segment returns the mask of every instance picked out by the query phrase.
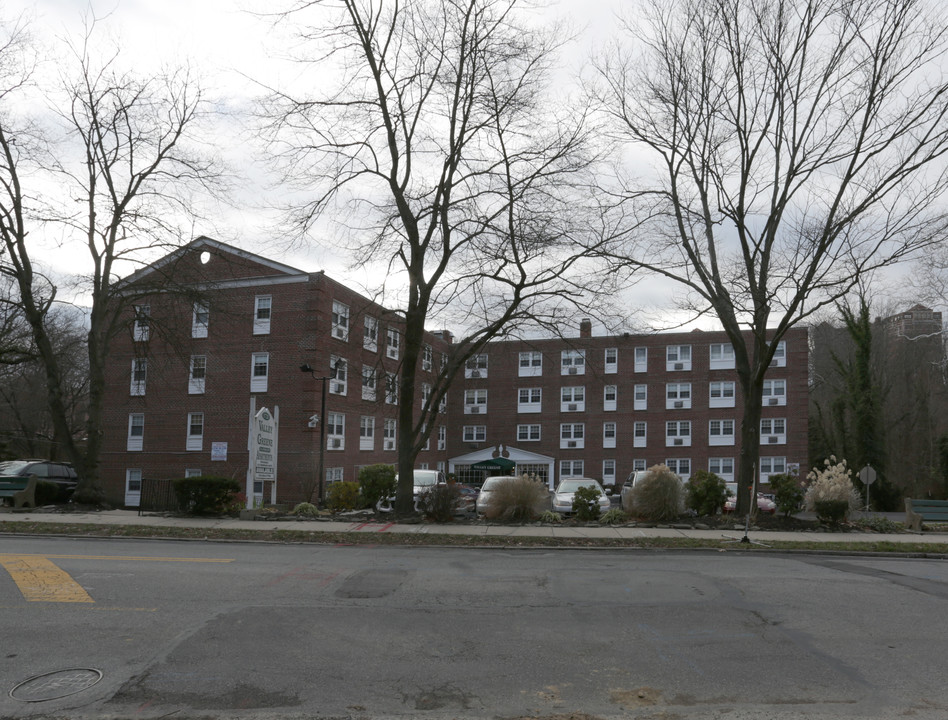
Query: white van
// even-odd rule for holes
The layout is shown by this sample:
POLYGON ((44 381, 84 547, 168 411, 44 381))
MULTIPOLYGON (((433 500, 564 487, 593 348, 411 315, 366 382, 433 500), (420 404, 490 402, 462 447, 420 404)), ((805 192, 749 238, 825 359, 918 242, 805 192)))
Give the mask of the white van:
MULTIPOLYGON (((438 485, 442 485, 446 484, 446 478, 443 472, 437 470, 413 469, 413 498, 415 510, 418 511, 418 502, 421 494, 438 485)), ((395 496, 382 499, 377 503, 376 508, 379 512, 389 512, 393 509, 395 501, 395 496)), ((396 488, 398 484, 398 476, 396 473, 396 488)))

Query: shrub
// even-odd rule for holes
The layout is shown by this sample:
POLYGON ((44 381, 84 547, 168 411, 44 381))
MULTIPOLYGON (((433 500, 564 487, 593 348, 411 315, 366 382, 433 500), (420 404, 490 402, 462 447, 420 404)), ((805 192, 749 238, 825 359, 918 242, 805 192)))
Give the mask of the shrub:
POLYGON ((618 508, 611 508, 599 517, 599 522, 602 524, 614 525, 623 524, 628 521, 628 517, 622 509, 618 508))
POLYGON ((293 509, 291 514, 303 517, 314 517, 318 515, 318 508, 314 504, 307 502, 303 502, 296 505, 293 509))
POLYGON ((640 517, 649 520, 657 521, 675 519, 681 514, 683 489, 681 479, 665 465, 656 465, 649 469, 646 474, 634 487, 632 493, 632 504, 634 512, 640 517))
POLYGON ((426 518, 434 522, 441 523, 451 522, 460 502, 460 492, 455 484, 443 484, 434 486, 422 492, 419 498, 418 505, 419 511, 423 513, 426 518))
POLYGON ((39 506, 54 504, 61 501, 61 495, 59 486, 55 483, 44 480, 38 480, 35 485, 34 496, 36 505, 39 506))
POLYGON ((776 510, 786 517, 799 510, 804 499, 804 489, 795 477, 787 474, 778 474, 769 476, 769 483, 774 494, 776 510))
POLYGON ((517 478, 502 482, 492 489, 485 513, 486 519, 519 522, 532 521, 549 508, 549 492, 547 486, 542 482, 527 476, 517 478))
POLYGON ((593 521, 598 519, 600 515, 599 499, 600 495, 598 489, 592 486, 582 486, 577 489, 573 497, 572 510, 577 520, 584 521, 593 521))
POLYGON ((380 499, 394 497, 396 490, 396 471, 392 465, 384 464, 376 464, 363 467, 359 473, 359 485, 362 499, 366 507, 374 508, 380 499))
POLYGON ((360 487, 358 483, 354 482, 334 482, 329 484, 326 493, 326 500, 328 508, 335 512, 345 510, 352 510, 358 507, 360 500, 360 487))
POLYGON ((194 514, 214 514, 223 512, 233 503, 235 496, 241 491, 241 485, 236 479, 224 477, 208 476, 193 476, 195 477, 173 479, 172 483, 181 510, 194 514))
POLYGON ((698 470, 691 476, 687 488, 687 506, 699 515, 708 516, 714 515, 723 509, 727 496, 727 487, 725 481, 714 473, 704 470, 698 470))
POLYGON ((820 520, 837 523, 846 519, 850 510, 858 508, 860 503, 858 495, 855 491, 851 479, 852 471, 846 467, 846 460, 837 461, 834 455, 824 461, 824 467, 821 471, 815 468, 806 476, 811 482, 805 493, 806 510, 816 513, 820 520))

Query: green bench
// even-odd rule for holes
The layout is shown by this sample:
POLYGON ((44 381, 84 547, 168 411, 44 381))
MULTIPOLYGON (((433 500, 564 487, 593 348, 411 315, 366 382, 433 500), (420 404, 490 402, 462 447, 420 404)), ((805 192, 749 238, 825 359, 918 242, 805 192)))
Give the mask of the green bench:
POLYGON ((948 524, 948 501, 905 498, 906 521, 905 525, 907 529, 917 532, 922 532, 922 522, 943 523, 948 524))
POLYGON ((0 501, 11 497, 15 509, 25 507, 36 508, 35 493, 37 479, 36 475, 32 475, 27 478, 21 477, 0 477, 0 501))

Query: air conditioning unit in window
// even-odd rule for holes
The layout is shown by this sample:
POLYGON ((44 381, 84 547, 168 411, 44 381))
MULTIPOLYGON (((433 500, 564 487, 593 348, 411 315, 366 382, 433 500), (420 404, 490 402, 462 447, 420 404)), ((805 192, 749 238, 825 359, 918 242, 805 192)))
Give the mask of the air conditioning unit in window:
POLYGON ((683 439, 681 438, 674 438, 673 443, 675 445, 683 445, 683 439))
POLYGON ((683 370, 684 368, 684 363, 675 363, 674 366, 674 370, 683 370))
POLYGON ((775 397, 772 397, 768 399, 768 404, 771 405, 777 405, 779 401, 779 399, 775 397))
POLYGON ((578 369, 575 367, 570 367, 568 370, 568 374, 572 375, 576 375, 578 373, 578 369))
POLYGON ((682 401, 675 401, 672 406, 676 409, 680 409, 684 407, 684 402, 682 401))
POLYGON ((576 405, 578 404, 568 404, 567 406, 567 410, 570 411, 577 411, 578 406, 576 405))
POLYGON ((341 448, 342 444, 342 440, 338 438, 334 438, 332 439, 331 440, 331 448, 336 449, 337 449, 341 448))
POLYGON ((384 449, 387 450, 394 450, 395 448, 395 441, 393 440, 385 440, 384 443, 384 449))
POLYGON ((345 329, 337 326, 332 329, 332 334, 335 338, 340 339, 345 339, 346 335, 345 329))
POLYGON ((481 374, 479 370, 476 369, 471 371, 470 376, 472 378, 478 378, 478 380, 481 376, 481 374))
POLYGON ((575 441, 568 441, 567 444, 567 448, 576 448, 577 446, 577 442, 575 441))
POLYGON ((469 410, 471 414, 479 414, 481 410, 481 408, 480 407, 475 405, 476 406, 471 406, 470 405, 469 410))
POLYGON ((334 383, 332 392, 339 394, 345 394, 345 384, 341 383, 334 383))
POLYGON ((769 436, 767 441, 769 444, 773 444, 778 443, 780 437, 776 436, 769 436))

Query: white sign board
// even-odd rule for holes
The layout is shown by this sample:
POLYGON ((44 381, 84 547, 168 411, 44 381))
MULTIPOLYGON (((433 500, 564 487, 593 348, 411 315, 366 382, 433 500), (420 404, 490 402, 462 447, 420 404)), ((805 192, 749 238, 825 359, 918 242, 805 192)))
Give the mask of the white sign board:
POLYGON ((227 442, 213 442, 211 452, 211 461, 227 461, 228 444, 227 442))
POLYGON ((276 477, 276 457, 277 453, 276 440, 276 421, 267 408, 263 408, 254 416, 253 463, 254 481, 273 481, 276 477))

